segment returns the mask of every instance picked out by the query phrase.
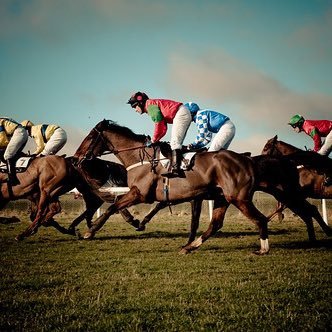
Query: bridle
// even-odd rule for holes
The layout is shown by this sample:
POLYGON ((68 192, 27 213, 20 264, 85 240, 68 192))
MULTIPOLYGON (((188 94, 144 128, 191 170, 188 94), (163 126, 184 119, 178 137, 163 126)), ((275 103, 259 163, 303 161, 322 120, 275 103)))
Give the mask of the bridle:
MULTIPOLYGON (((139 157, 140 161, 126 168, 128 170, 140 165, 147 164, 147 163, 151 164, 152 170, 155 166, 155 147, 153 147, 154 152, 153 155, 150 155, 147 150, 148 147, 143 143, 141 146, 132 147, 120 149, 116 149, 112 142, 108 140, 106 140, 102 132, 95 127, 91 130, 97 133, 96 137, 90 142, 89 146, 86 151, 86 152, 77 164, 78 167, 80 167, 84 160, 90 160, 102 155, 114 154, 115 156, 121 152, 135 150, 139 150, 139 157), (102 140, 102 144, 107 148, 103 153, 96 155, 93 152, 95 148, 100 142, 102 140), (146 156, 148 161, 143 162, 146 156)), ((146 140, 149 140, 149 137, 146 137, 146 140)))
POLYGON ((276 156, 276 155, 278 156, 282 155, 282 154, 277 147, 277 141, 275 140, 274 139, 272 145, 271 143, 272 147, 270 149, 269 155, 276 156))

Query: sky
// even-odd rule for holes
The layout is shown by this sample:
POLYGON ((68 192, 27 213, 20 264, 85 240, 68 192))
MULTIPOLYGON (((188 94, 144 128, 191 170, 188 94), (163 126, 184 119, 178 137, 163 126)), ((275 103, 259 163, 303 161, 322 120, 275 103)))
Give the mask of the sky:
MULTIPOLYGON (((20 122, 27 118, 34 123, 58 124, 67 131, 68 141, 60 153, 74 154, 81 141, 98 122, 105 118, 132 129, 136 134, 153 134, 154 124, 147 114, 139 115, 126 103, 134 92, 143 91, 151 98, 170 99, 183 102, 194 101, 202 108, 209 108, 228 115, 236 126, 236 134, 229 149, 239 152, 249 151, 259 155, 267 140, 276 135, 282 140, 301 148, 313 148, 313 142, 307 135, 295 133, 287 123, 292 115, 299 113, 308 119, 332 119, 332 0, 326 0, 139 0, 0 0, 0 103, 2 116, 8 116, 20 122)), ((189 145, 195 138, 197 129, 192 122, 184 143, 189 145)), ((170 141, 171 126, 163 140, 170 141)), ((31 140, 26 149, 34 149, 31 140)))

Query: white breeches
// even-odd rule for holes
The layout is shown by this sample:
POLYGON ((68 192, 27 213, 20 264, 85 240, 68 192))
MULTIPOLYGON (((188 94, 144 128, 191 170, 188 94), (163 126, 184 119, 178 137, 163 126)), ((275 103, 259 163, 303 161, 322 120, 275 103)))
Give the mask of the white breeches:
POLYGON ((13 133, 13 134, 6 148, 4 155, 4 159, 7 160, 13 158, 14 158, 18 151, 23 149, 28 139, 28 134, 25 128, 21 127, 17 127, 13 133))
POLYGON ((218 151, 221 149, 227 149, 232 141, 235 135, 236 130, 234 125, 229 119, 220 129, 216 134, 212 140, 211 144, 208 150, 209 151, 218 151))
POLYGON ((188 129, 191 123, 192 119, 191 113, 190 112, 186 106, 182 105, 181 105, 173 121, 172 129, 171 134, 171 142, 170 140, 171 149, 173 150, 182 148, 182 144, 186 135, 188 129))
POLYGON ((319 151, 318 152, 319 154, 328 156, 331 153, 332 149, 332 130, 326 137, 324 142, 319 151))
POLYGON ((53 155, 55 154, 66 144, 67 140, 67 136, 65 131, 61 128, 57 128, 49 140, 46 144, 41 154, 46 155, 53 155))

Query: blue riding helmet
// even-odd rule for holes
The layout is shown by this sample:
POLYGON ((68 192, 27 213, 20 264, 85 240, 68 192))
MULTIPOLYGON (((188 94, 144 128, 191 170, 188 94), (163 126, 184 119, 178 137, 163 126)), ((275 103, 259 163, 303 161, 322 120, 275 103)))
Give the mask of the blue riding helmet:
POLYGON ((188 102, 184 104, 189 110, 192 114, 193 116, 197 113, 200 108, 199 107, 196 103, 192 102, 188 102))

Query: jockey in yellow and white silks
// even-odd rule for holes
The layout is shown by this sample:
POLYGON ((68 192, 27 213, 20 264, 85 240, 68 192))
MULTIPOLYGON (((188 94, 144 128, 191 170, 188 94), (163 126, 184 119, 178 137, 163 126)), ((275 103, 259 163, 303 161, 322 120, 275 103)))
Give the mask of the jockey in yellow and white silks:
POLYGON ((63 129, 56 125, 50 124, 44 124, 34 125, 30 120, 25 120, 21 123, 28 132, 30 137, 34 139, 37 147, 33 154, 41 156, 51 155, 55 154, 65 145, 67 141, 67 137, 66 133, 63 129))
POLYGON ((12 119, 5 117, 0 117, 0 148, 3 152, 3 158, 7 164, 8 176, 8 182, 13 185, 20 184, 16 176, 15 167, 15 160, 18 153, 22 151, 28 139, 28 135, 25 129, 19 123, 12 119))

